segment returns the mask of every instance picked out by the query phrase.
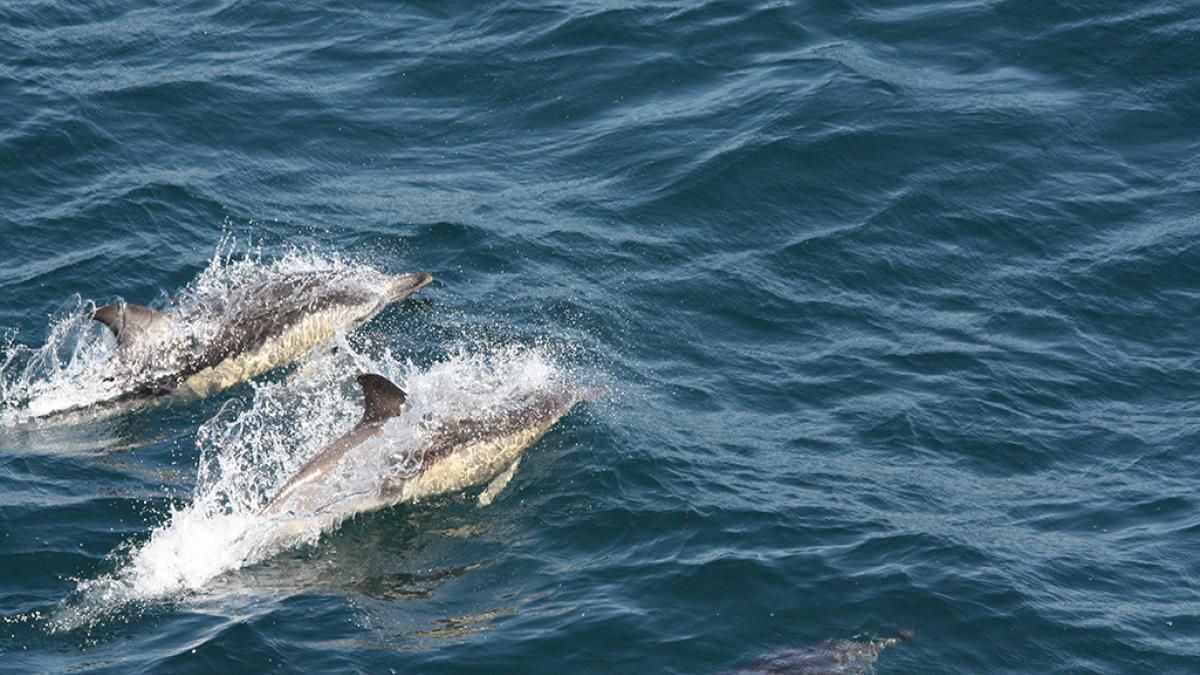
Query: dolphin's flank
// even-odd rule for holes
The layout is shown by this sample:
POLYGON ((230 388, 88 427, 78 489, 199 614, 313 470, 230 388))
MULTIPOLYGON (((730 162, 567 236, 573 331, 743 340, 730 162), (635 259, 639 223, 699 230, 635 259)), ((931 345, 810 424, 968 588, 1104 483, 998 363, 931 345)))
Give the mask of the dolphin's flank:
POLYGON ((588 394, 580 388, 564 384, 544 389, 512 409, 442 423, 417 450, 423 460, 414 472, 380 477, 369 489, 348 500, 341 492, 338 470, 352 454, 360 462, 365 454, 389 451, 384 428, 388 420, 402 414, 407 398, 402 390, 380 374, 364 374, 357 377, 364 396, 364 413, 354 426, 304 465, 280 490, 261 512, 266 517, 288 517, 297 528, 316 521, 318 526, 353 515, 493 481, 480 496, 480 505, 488 504, 511 478, 521 455, 588 394))

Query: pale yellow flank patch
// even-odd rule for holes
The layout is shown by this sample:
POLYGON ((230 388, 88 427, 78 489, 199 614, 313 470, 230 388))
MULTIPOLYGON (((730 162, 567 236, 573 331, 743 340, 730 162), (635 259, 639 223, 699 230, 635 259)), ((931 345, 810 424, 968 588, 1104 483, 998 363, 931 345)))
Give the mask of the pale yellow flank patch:
POLYGON ((456 491, 489 481, 515 462, 524 450, 538 441, 559 418, 553 417, 540 424, 521 429, 510 435, 497 438, 482 439, 455 450, 426 468, 419 474, 405 481, 398 502, 408 502, 443 493, 456 491))

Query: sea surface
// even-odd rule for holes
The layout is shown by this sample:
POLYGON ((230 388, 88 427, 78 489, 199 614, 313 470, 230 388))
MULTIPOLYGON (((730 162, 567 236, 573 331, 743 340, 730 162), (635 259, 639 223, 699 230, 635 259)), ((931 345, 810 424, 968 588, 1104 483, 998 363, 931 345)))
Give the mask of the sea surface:
POLYGON ((927 2, 429 2, 8 0, 0 14, 0 672, 789 673, 858 645, 867 654, 836 672, 923 673, 1200 673, 1200 7, 1194 2, 931 1, 927 2), (526 455, 510 485, 487 507, 476 506, 477 489, 364 515, 244 564, 226 554, 225 506, 287 478, 280 472, 347 428, 360 406, 354 375, 381 369, 440 411, 558 378, 604 389, 603 398, 579 405, 526 455), (64 396, 113 346, 88 312, 118 299, 161 307, 189 289, 300 268, 433 273, 435 283, 299 364, 203 399, 42 420, 34 403, 64 396))

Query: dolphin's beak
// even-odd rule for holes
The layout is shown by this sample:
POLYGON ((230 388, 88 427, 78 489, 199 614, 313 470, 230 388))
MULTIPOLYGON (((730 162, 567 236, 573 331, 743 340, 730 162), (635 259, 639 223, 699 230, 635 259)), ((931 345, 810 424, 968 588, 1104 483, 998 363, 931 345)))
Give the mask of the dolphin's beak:
POLYGON ((421 272, 394 277, 393 287, 390 297, 390 302, 398 302, 408 297, 433 281, 433 276, 428 273, 421 272))

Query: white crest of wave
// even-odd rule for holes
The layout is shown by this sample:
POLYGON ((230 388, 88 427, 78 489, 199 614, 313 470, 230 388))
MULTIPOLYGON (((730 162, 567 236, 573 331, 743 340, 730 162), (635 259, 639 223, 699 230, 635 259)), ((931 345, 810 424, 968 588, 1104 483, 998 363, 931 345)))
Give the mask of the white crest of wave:
POLYGON ((376 488, 387 476, 412 472, 420 468, 422 440, 442 422, 474 417, 514 407, 537 393, 565 382, 565 370, 546 350, 515 345, 495 348, 463 345, 426 369, 387 353, 373 359, 356 352, 341 335, 335 352, 313 355, 285 382, 254 384, 254 399, 240 406, 233 401, 199 429, 201 459, 193 502, 172 512, 144 543, 120 556, 123 560, 117 572, 80 583, 72 601, 64 607, 55 626, 64 630, 95 621, 126 603, 151 601, 202 588, 216 576, 262 560, 289 547, 314 542, 338 520, 259 516, 260 511, 299 468, 355 423, 362 412, 362 398, 354 378, 370 371, 386 376, 407 391, 405 413, 389 422, 382 437, 370 445, 380 453, 357 463, 343 462, 339 469, 347 474, 339 484, 347 494, 376 488))
POLYGON ((156 341, 151 352, 142 355, 131 349, 119 359, 112 358, 117 344, 107 328, 90 318, 98 303, 74 295, 51 317, 45 344, 37 348, 21 345, 10 335, 0 360, 0 426, 18 424, 53 414, 117 400, 180 366, 175 361, 189 356, 187 345, 201 344, 219 328, 222 318, 235 311, 247 294, 275 280, 307 273, 324 273, 330 283, 368 284, 383 274, 370 266, 348 262, 339 256, 296 247, 269 257, 258 247, 239 252, 235 239, 222 241, 204 270, 172 298, 164 293, 147 305, 188 319, 170 324, 171 335, 164 341, 156 341), (164 349, 167 344, 182 347, 178 350, 164 349))

